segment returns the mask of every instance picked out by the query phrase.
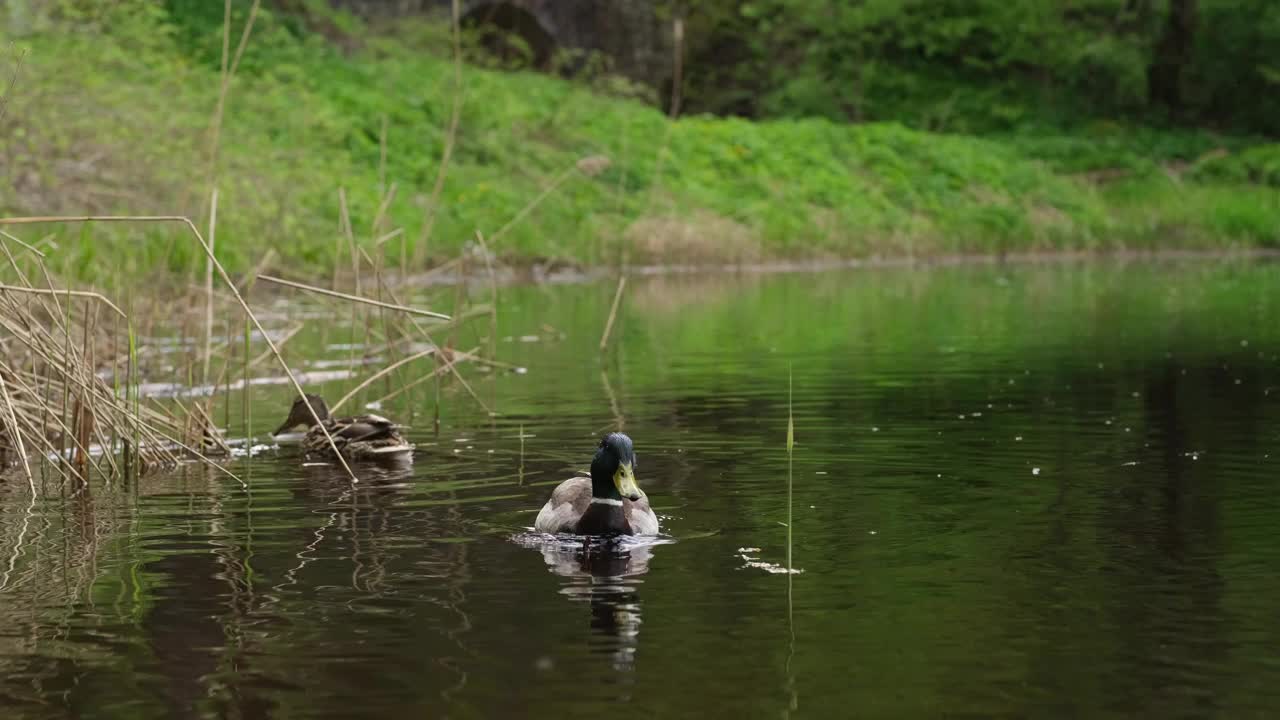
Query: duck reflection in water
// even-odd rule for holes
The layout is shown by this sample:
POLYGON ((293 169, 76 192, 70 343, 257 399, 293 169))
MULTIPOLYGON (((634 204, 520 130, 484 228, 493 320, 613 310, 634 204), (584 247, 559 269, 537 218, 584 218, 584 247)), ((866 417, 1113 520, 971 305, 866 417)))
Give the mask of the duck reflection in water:
POLYGON ((639 588, 642 582, 640 577, 648 572, 653 547, 666 541, 649 538, 643 539, 556 538, 541 535, 526 537, 520 544, 538 549, 552 572, 566 580, 559 592, 575 601, 588 603, 590 611, 591 652, 610 655, 614 670, 631 672, 634 668, 642 615, 639 588))

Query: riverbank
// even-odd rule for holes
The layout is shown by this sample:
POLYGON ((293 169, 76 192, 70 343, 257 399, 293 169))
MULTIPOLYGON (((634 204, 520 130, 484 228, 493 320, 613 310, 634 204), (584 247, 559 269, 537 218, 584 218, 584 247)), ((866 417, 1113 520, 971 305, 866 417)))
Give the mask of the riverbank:
MULTIPOLYGON (((1072 251, 1269 248, 1280 245, 1280 190, 1270 169, 1276 146, 1204 133, 1098 125, 1073 134, 979 137, 928 133, 889 123, 847 125, 821 120, 750 121, 707 117, 669 118, 645 104, 544 75, 481 70, 423 50, 442 36, 427 25, 345 51, 264 12, 258 20, 219 114, 220 62, 195 52, 160 11, 107 23, 41 28, 16 39, 23 55, 0 129, 0 214, 184 214, 207 226, 212 187, 218 190, 216 242, 219 258, 234 272, 266 266, 299 277, 326 278, 360 246, 389 266, 418 271, 478 247, 478 231, 494 256, 517 265, 538 263, 712 265, 1072 251)), ((203 267, 202 251, 174 228, 70 225, 51 227, 54 268, 88 281, 165 271, 194 272, 203 267)), ((3 70, 6 79, 17 63, 11 53, 3 70)))

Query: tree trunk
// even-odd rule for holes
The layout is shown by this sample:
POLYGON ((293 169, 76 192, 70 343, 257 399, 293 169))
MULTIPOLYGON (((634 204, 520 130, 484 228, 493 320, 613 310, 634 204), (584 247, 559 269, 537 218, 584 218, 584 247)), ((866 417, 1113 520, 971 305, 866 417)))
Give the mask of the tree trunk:
POLYGON ((1162 105, 1176 115, 1183 109, 1182 75, 1192 56, 1198 8, 1198 0, 1170 0, 1167 22, 1163 33, 1156 45, 1152 62, 1148 69, 1148 82, 1149 98, 1152 103, 1162 105))

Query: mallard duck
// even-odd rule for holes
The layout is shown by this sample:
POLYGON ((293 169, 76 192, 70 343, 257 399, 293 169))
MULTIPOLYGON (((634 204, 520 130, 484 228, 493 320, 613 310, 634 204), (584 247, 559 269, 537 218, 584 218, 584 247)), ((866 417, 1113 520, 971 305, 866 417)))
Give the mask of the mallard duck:
POLYGON ((334 459, 333 447, 349 460, 362 460, 404 458, 411 456, 413 448, 399 433, 399 426, 381 416, 369 414, 345 418, 331 418, 324 399, 307 393, 305 402, 301 397, 294 401, 288 418, 272 435, 278 435, 301 424, 308 428, 301 442, 307 457, 334 459), (307 406, 308 400, 322 424, 316 424, 307 406), (329 443, 322 426, 333 439, 333 446, 329 443))
POLYGON ((563 482, 555 489, 535 520, 535 530, 547 533, 569 533, 583 535, 656 535, 659 531, 658 519, 636 482, 634 472, 636 461, 631 439, 623 433, 612 433, 603 437, 593 458, 589 477, 574 477, 563 482))

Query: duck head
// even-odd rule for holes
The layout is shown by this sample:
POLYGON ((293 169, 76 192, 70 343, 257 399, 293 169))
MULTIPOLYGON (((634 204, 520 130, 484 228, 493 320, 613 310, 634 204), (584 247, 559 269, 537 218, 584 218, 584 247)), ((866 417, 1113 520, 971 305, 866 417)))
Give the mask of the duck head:
POLYGON ((322 422, 329 419, 329 412, 325 401, 319 396, 312 394, 305 394, 305 398, 299 397, 293 403, 288 417, 284 423, 271 434, 278 435, 299 425, 303 425, 309 428, 317 424, 315 421, 316 417, 322 422), (309 401, 311 409, 307 409, 309 401), (314 419, 311 411, 315 412, 314 419))
POLYGON ((643 496, 635 479, 636 460, 632 441, 627 435, 620 433, 612 433, 603 437, 599 444, 591 465, 591 473, 593 497, 617 500, 628 499, 636 502, 643 496))

